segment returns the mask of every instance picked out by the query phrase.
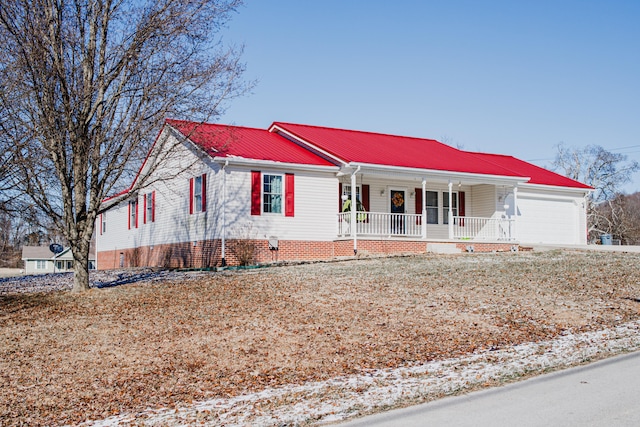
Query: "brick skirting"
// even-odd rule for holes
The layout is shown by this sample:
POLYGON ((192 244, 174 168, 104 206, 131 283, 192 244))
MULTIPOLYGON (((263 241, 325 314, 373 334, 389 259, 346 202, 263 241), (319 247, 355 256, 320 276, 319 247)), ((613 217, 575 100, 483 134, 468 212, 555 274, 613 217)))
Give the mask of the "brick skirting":
MULTIPOLYGON (((205 268, 216 267, 222 265, 221 248, 221 240, 213 240, 151 246, 98 252, 97 261, 99 270, 132 267, 195 268, 205 268)), ((311 241, 279 240, 277 250, 270 249, 268 240, 250 240, 239 239, 226 241, 226 265, 233 265, 290 261, 326 260, 341 257, 354 256, 353 241, 348 239, 332 241, 311 241)), ((357 241, 358 255, 368 255, 420 253, 426 253, 427 242, 407 240, 367 240, 357 241)), ((470 245, 474 252, 504 252, 512 250, 514 245, 510 243, 455 242, 456 247, 465 253, 470 245)))

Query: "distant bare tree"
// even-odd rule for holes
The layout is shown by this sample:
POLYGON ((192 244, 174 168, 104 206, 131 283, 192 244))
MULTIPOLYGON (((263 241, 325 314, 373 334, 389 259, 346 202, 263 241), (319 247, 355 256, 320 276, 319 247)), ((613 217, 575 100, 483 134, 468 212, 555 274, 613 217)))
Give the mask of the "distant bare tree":
POLYGON ((588 232, 592 239, 604 232, 611 231, 604 228, 603 224, 607 223, 607 219, 602 217, 603 210, 597 208, 604 203, 611 203, 621 191, 622 186, 631 181, 632 174, 640 170, 640 165, 635 161, 628 161, 625 155, 608 151, 600 146, 591 145, 580 148, 570 148, 561 143, 557 147, 557 153, 553 165, 554 169, 571 178, 591 186, 595 189, 587 198, 587 212, 588 232))
MULTIPOLYGON (((49 217, 63 233, 71 248, 75 262, 74 290, 88 289, 88 261, 89 245, 97 215, 111 206, 100 202, 137 171, 165 117, 211 120, 220 114, 225 102, 245 92, 249 86, 240 80, 243 70, 238 49, 223 47, 216 35, 242 1, 235 0, 0 0, 0 82, 1 138, 8 143, 24 180, 17 183, 39 209, 49 217)), ((137 184, 144 185, 144 176, 137 184)))
POLYGON ((597 220, 598 220, 597 229, 610 234, 616 239, 620 240, 622 244, 631 245, 636 245, 640 244, 640 191, 629 195, 623 194, 618 194, 612 199, 598 205, 596 209, 598 213, 597 220))

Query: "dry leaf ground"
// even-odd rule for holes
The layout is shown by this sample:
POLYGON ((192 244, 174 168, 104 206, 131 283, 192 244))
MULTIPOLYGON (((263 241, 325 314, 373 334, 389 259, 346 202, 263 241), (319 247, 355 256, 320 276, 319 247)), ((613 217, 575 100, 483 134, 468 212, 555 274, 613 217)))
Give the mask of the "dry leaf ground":
POLYGON ((546 253, 486 254, 385 258, 280 267, 232 272, 169 275, 161 281, 142 281, 75 294, 64 291, 41 293, 15 293, 5 286, 0 294, 0 425, 62 425, 138 411, 151 407, 167 407, 217 397, 228 397, 286 384, 299 384, 383 368, 390 368, 467 355, 473 351, 504 348, 516 344, 551 339, 566 332, 596 331, 640 319, 640 254, 555 251, 546 253))

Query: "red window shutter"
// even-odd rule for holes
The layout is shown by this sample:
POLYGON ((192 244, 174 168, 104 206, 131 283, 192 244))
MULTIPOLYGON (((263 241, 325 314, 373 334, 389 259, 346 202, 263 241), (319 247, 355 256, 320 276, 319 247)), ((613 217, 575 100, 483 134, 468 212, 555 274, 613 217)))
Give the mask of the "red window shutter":
POLYGON ((102 217, 103 214, 100 214, 99 217, 99 234, 101 235, 103 234, 102 217))
MULTIPOLYGON (((416 188, 414 189, 415 195, 415 212, 418 216, 422 214, 422 189, 420 188, 416 188)), ((422 220, 421 216, 416 218, 416 222, 417 226, 422 224, 422 220)))
POLYGON ((338 202, 338 212, 341 212, 343 203, 342 200, 342 183, 339 183, 339 185, 338 190, 339 188, 338 194, 339 197, 338 202))
POLYGON ((138 205, 139 207, 138 199, 136 199, 135 206, 135 228, 138 228, 139 214, 138 205))
POLYGON ((147 222, 147 194, 143 195, 143 224, 146 224, 147 222))
POLYGON ((131 229, 131 204, 129 201, 128 206, 128 229, 131 229))
MULTIPOLYGON (((368 185, 363 184, 362 187, 362 204, 365 211, 368 212, 370 211, 370 186, 368 185)), ((368 223, 369 221, 369 215, 366 215, 364 221, 364 222, 368 223)))
POLYGON ((194 180, 192 177, 189 181, 189 214, 193 214, 194 206, 193 207, 194 191, 194 180))
POLYGON ((252 171, 251 182, 251 215, 260 215, 261 211, 261 185, 262 187, 261 178, 261 172, 257 171, 252 171))
POLYGON ((151 222, 155 222, 155 191, 153 191, 152 194, 152 198, 151 215, 151 222))
POLYGON ((202 185, 201 189, 202 193, 202 212, 206 212, 206 202, 207 204, 206 196, 207 192, 206 180, 207 174, 205 173, 206 174, 202 174, 202 185))
POLYGON ((294 198, 295 193, 294 182, 294 174, 285 174, 285 216, 290 217, 294 216, 294 198))
POLYGON ((370 209, 370 186, 368 185, 364 185, 363 183, 362 188, 362 199, 361 201, 364 208, 364 210, 368 212, 370 209))
MULTIPOLYGON (((461 216, 465 216, 465 192, 459 191, 458 194, 458 215, 461 216)), ((464 226, 464 220, 460 218, 460 226, 464 226)))

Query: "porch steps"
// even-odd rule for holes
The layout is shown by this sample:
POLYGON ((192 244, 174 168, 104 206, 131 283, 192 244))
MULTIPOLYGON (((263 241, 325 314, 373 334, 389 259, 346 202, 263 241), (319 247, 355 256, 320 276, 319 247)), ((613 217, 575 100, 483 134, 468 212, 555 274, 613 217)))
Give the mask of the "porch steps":
POLYGON ((458 254, 462 252, 454 243, 427 243, 427 253, 446 254, 458 254))

